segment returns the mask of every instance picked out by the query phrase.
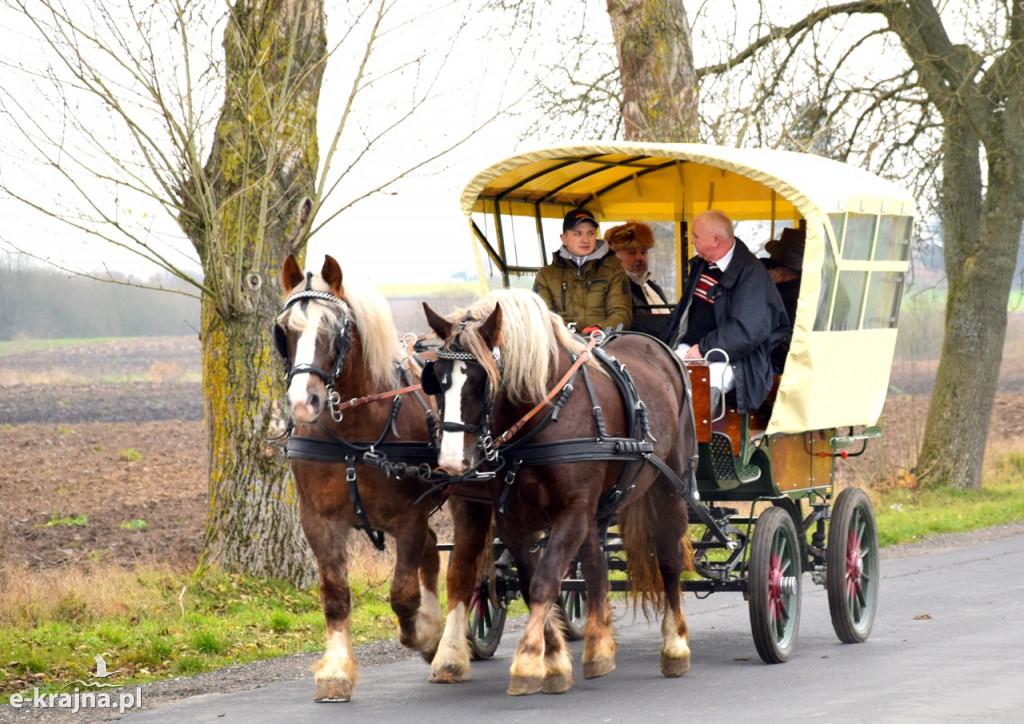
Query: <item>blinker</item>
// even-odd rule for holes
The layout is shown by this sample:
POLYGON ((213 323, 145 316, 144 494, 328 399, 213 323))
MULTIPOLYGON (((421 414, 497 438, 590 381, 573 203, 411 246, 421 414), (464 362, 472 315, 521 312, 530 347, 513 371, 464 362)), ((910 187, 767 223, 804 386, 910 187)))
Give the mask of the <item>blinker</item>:
POLYGON ((436 362, 431 361, 425 364, 421 376, 421 383, 423 391, 427 394, 434 396, 440 395, 452 386, 450 369, 444 371, 439 378, 437 374, 436 362))

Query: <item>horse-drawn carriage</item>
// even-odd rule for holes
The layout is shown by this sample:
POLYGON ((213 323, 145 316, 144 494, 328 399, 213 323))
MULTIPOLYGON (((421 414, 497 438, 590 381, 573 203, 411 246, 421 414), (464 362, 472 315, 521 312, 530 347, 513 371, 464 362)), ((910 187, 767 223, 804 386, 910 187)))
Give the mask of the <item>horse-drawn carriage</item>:
POLYGON ((289 441, 307 532, 320 561, 329 635, 317 699, 345 699, 351 694, 351 651, 340 620, 331 624, 340 588, 331 568, 345 563, 329 552, 325 520, 337 516, 348 526, 385 530, 395 536, 400 555, 392 596, 405 642, 432 660, 432 681, 460 681, 468 670, 467 637, 477 658, 493 655, 504 624, 505 605, 520 593, 530 600, 531 617, 513 663, 510 693, 557 692, 572 686, 571 662, 560 631, 584 639, 583 674, 598 677, 615 668, 608 590, 632 590, 663 610, 661 672, 676 677, 690 666, 679 582, 689 562, 681 588, 695 592, 738 591, 748 598, 754 643, 765 662, 783 662, 791 656, 797 635, 803 572, 827 588, 834 629, 843 642, 862 642, 869 636, 878 596, 878 543, 871 503, 862 491, 850 487, 834 497, 834 460, 856 454, 881 431, 875 425, 885 399, 903 281, 907 269, 914 203, 899 187, 848 165, 804 154, 700 146, 619 144, 556 147, 506 159, 478 174, 465 189, 461 205, 502 287, 525 286, 558 244, 559 222, 571 208, 586 207, 602 224, 637 219, 656 228, 657 276, 667 289, 683 287, 689 222, 700 210, 725 210, 749 241, 768 240, 786 225, 804 229, 806 241, 794 332, 784 370, 763 407, 747 412, 712 404, 706 363, 683 366, 667 347, 647 335, 611 333, 606 340, 574 337, 528 293, 496 290, 479 303, 444 317, 427 308, 428 321, 442 343, 422 377, 439 408, 394 402, 420 393, 399 375, 417 366, 409 354, 391 352, 395 381, 346 384, 340 359, 365 345, 339 339, 383 333, 384 326, 366 327, 365 308, 353 312, 334 260, 315 278, 287 265, 282 279, 291 295, 277 327, 283 354, 292 363, 289 398, 302 423, 289 441), (449 613, 442 636, 436 594, 437 555, 423 517, 373 500, 397 478, 414 479, 401 501, 448 494, 456 525, 448 576, 449 613), (395 440, 399 415, 419 417, 419 429, 395 440), (341 491, 325 493, 328 470, 341 491), (476 561, 491 560, 482 578, 476 561), (500 534, 492 547, 491 520, 500 534))
MULTIPOLYGON (((700 453, 690 511, 701 535, 692 541, 698 578, 685 580, 686 591, 740 591, 749 599, 751 628, 759 654, 767 662, 786 661, 792 652, 798 627, 802 572, 810 572, 813 581, 827 586, 834 629, 843 642, 863 642, 870 632, 878 596, 877 534, 870 501, 855 487, 841 491, 833 504, 835 459, 860 454, 868 440, 882 434, 876 423, 886 396, 903 284, 908 265, 914 203, 907 191, 862 170, 817 156, 780 151, 736 149, 696 145, 614 144, 563 146, 511 157, 479 173, 467 186, 461 201, 474 235, 500 283, 510 287, 533 275, 557 247, 562 217, 571 208, 586 207, 604 226, 636 219, 655 227, 657 275, 666 288, 682 289, 687 257, 687 221, 703 210, 717 207, 736 221, 754 252, 786 227, 801 227, 807 236, 793 339, 785 368, 766 404, 749 413, 711 409, 707 363, 689 364, 700 453)), ((574 574, 564 582, 562 601, 573 633, 587 607, 581 583, 574 574)), ((473 629, 484 652, 492 647, 503 612, 481 610, 473 629)), ((516 593, 513 573, 498 569, 498 603, 516 593)))

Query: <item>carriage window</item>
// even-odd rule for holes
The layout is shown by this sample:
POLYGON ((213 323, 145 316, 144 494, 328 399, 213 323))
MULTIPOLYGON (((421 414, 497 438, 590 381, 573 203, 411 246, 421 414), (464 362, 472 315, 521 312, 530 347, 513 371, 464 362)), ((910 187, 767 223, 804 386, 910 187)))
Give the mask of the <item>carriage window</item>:
POLYGON ((854 260, 869 260, 877 226, 878 217, 873 215, 850 213, 848 219, 845 236, 841 246, 843 259, 854 260))
MULTIPOLYGON (((813 331, 824 331, 828 329, 829 315, 837 277, 836 259, 826 230, 823 235, 825 240, 824 248, 825 252, 822 269, 822 278, 817 312, 813 331)), ((845 222, 845 214, 831 215, 836 238, 841 238, 842 228, 845 222)))
POLYGON ((868 273, 863 271, 839 271, 838 282, 830 330, 834 331, 857 330, 860 317, 860 312, 864 298, 868 273))
MULTIPOLYGON (((557 218, 542 218, 542 225, 543 237, 545 245, 545 251, 544 260, 540 263, 543 265, 550 263, 552 254, 559 249, 561 245, 562 223, 562 217, 557 218)), ((599 229, 599 239, 602 233, 599 229)))
POLYGON ((546 260, 542 257, 535 218, 527 216, 515 216, 503 212, 501 219, 503 236, 505 248, 505 257, 509 265, 516 266, 538 267, 545 264, 546 260))
POLYGON ((873 272, 869 282, 863 329, 895 328, 897 323, 902 291, 905 275, 901 272, 873 272))
POLYGON ((832 226, 834 238, 839 246, 841 246, 845 229, 846 221, 846 213, 837 213, 835 214, 829 214, 828 216, 832 226))
POLYGON ((910 242, 912 226, 912 217, 904 216, 880 216, 878 236, 874 256, 874 260, 906 261, 909 256, 910 242))

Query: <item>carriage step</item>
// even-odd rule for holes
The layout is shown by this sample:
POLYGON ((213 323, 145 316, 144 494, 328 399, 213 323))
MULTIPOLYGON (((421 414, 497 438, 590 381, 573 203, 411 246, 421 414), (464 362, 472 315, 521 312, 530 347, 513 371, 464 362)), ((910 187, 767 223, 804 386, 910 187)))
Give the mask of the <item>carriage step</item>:
POLYGON ((735 487, 739 484, 753 482, 760 478, 761 472, 760 468, 755 465, 743 464, 740 459, 732 454, 732 444, 730 438, 723 433, 713 431, 710 446, 713 470, 720 487, 727 488, 735 487))

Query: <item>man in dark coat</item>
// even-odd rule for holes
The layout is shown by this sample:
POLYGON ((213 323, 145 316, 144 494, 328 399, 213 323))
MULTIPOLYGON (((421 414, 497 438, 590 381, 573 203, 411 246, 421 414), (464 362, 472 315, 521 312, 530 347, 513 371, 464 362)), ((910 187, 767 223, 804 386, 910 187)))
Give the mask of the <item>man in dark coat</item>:
POLYGON ((727 366, 711 357, 711 383, 723 393, 735 388, 737 410, 754 411, 764 402, 771 388, 773 379, 770 351, 789 334, 790 326, 783 303, 766 268, 733 233, 732 221, 720 210, 710 210, 696 216, 690 226, 692 243, 697 254, 692 260, 686 287, 661 339, 686 359, 703 359, 711 349, 722 349, 730 358, 727 366))
MULTIPOLYGON (((769 241, 764 247, 770 256, 764 261, 782 300, 792 327, 795 323, 796 311, 800 288, 802 272, 802 265, 806 236, 805 230, 794 228, 784 228, 778 240, 769 241)), ((790 336, 772 350, 771 357, 773 366, 779 373, 783 371, 789 348, 790 336)))

